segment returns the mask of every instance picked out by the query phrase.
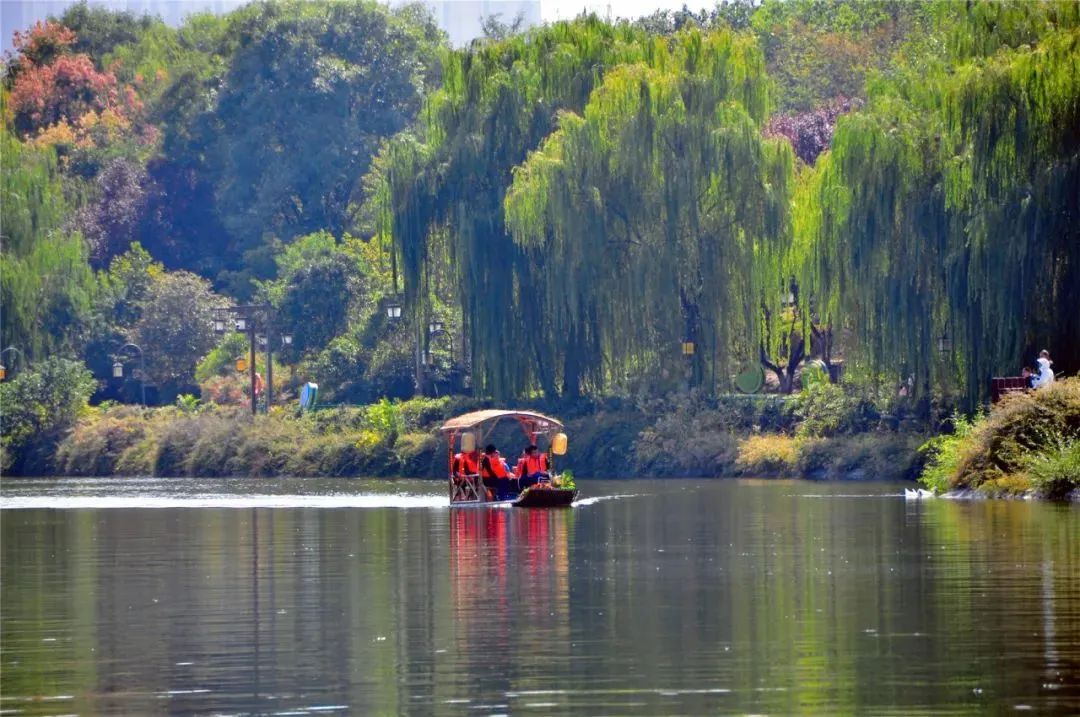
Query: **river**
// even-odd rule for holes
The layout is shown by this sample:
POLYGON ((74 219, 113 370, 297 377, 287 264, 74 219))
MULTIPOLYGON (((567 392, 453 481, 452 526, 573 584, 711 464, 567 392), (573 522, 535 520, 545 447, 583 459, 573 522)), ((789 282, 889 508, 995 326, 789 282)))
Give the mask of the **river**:
POLYGON ((0 714, 307 714, 877 714, 1080 713, 1080 508, 1034 502, 905 500, 900 485, 767 481, 582 481, 583 499, 572 510, 448 509, 441 484, 415 481, 6 480, 0 490, 0 640, 0 714))

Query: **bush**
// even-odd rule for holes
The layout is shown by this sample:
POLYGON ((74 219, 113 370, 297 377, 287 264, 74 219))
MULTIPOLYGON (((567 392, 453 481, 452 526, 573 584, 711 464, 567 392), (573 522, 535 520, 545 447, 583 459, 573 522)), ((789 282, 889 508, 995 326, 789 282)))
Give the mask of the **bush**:
POLYGON ((796 435, 802 437, 826 437, 869 430, 878 420, 880 416, 873 404, 868 400, 848 394, 841 386, 825 382, 809 384, 791 399, 786 407, 798 421, 796 435))
POLYGON ((919 436, 885 433, 868 433, 852 436, 842 436, 829 439, 809 439, 800 442, 798 464, 801 475, 811 478, 837 480, 856 480, 867 479, 897 481, 910 480, 917 478, 924 463, 918 449, 922 440, 919 436))
POLYGON ((1058 381, 1049 387, 1032 392, 1005 396, 985 417, 977 417, 969 426, 958 432, 955 438, 932 442, 928 451, 932 454, 932 460, 922 479, 924 483, 939 491, 979 487, 989 482, 1031 474, 1032 466, 1045 466, 1045 489, 1053 494, 1056 481, 1052 478, 1060 466, 1068 470, 1071 453, 1068 446, 1080 439, 1080 377, 1058 381))
POLYGON ((125 416, 109 413, 78 424, 68 437, 59 446, 56 458, 56 468, 64 474, 76 476, 106 476, 116 473, 118 460, 123 453, 144 439, 146 435, 146 423, 139 415, 125 416))
POLYGON ((929 460, 920 477, 919 481, 936 493, 942 493, 950 489, 952 480, 964 458, 964 451, 968 445, 967 438, 975 423, 982 420, 982 416, 977 414, 973 422, 960 414, 954 414, 951 420, 953 432, 935 436, 921 446, 919 450, 929 460))
POLYGON ((1079 440, 1061 441, 1046 451, 1031 457, 1028 464, 1027 473, 1032 485, 1040 496, 1054 500, 1065 500, 1075 490, 1080 489, 1080 439, 1079 440))
POLYGON ((635 447, 636 468, 639 473, 694 477, 717 476, 729 471, 737 455, 737 445, 728 414, 709 408, 706 400, 695 392, 683 397, 674 397, 668 402, 672 410, 661 415, 654 424, 641 432, 635 447))
POLYGON ((429 433, 404 433, 394 444, 394 452, 400 465, 400 471, 403 475, 429 477, 441 477, 445 475, 447 458, 444 441, 429 433))
POLYGON ((89 370, 80 362, 62 358, 51 357, 17 375, 13 380, 0 384, 0 467, 5 472, 19 473, 29 467, 35 472, 47 470, 56 444, 64 431, 73 426, 80 415, 87 410, 88 400, 96 386, 89 370))
POLYGON ((757 476, 778 475, 792 475, 796 473, 799 446, 795 438, 783 435, 759 435, 749 437, 739 443, 736 467, 744 474, 757 476))

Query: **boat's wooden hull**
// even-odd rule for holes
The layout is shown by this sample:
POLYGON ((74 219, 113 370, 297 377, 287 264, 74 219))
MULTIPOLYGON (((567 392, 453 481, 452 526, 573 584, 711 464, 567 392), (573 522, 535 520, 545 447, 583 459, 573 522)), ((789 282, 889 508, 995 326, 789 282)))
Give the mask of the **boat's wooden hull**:
POLYGON ((570 507, 578 494, 577 489, 543 488, 528 488, 512 500, 488 500, 457 501, 451 502, 451 507, 485 507, 508 506, 526 508, 553 508, 570 507))
POLYGON ((546 508, 569 507, 577 496, 579 491, 573 489, 551 488, 529 488, 522 492, 513 503, 514 507, 533 508, 546 508))

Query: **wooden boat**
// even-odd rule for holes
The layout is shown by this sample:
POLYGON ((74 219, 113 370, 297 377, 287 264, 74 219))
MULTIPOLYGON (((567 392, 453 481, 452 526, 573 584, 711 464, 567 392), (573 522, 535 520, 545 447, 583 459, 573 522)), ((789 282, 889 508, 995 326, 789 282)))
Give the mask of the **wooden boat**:
POLYGON ((490 495, 479 474, 455 475, 454 464, 455 448, 459 443, 463 454, 480 448, 501 421, 515 421, 523 432, 529 444, 538 444, 538 438, 545 437, 550 445, 550 454, 561 455, 565 454, 566 440, 562 423, 556 419, 536 412, 489 409, 464 414, 448 420, 440 429, 448 439, 448 481, 451 507, 477 507, 503 505, 526 508, 550 508, 570 506, 579 493, 575 486, 563 484, 563 477, 555 472, 550 455, 548 469, 551 479, 517 491, 514 498, 499 500, 490 495))

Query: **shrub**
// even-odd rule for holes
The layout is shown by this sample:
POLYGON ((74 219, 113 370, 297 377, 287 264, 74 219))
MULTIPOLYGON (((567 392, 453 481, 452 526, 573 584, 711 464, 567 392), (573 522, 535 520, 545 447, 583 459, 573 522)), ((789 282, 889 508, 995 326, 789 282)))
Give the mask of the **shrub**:
POLYGON ((986 417, 978 417, 965 432, 959 432, 955 440, 945 439, 937 443, 931 442, 930 450, 933 455, 929 468, 924 473, 923 482, 937 490, 976 488, 987 482, 1029 473, 1031 466, 1039 464, 1041 455, 1056 455, 1046 466, 1068 465, 1068 451, 1060 448, 1080 439, 1080 378, 1070 378, 1034 392, 1005 396, 986 417))
POLYGON ((26 468, 30 452, 38 457, 32 461, 34 470, 42 470, 51 455, 60 433, 72 426, 87 407, 88 400, 96 386, 91 374, 82 363, 64 358, 50 357, 33 367, 17 375, 13 380, 0 384, 0 467, 5 471, 26 468))
POLYGON ((400 402, 393 402, 383 397, 378 402, 367 407, 366 414, 367 424, 370 429, 376 433, 387 446, 392 446, 400 434, 404 432, 405 425, 400 408, 400 402))
POLYGON ((218 405, 239 405, 248 400, 244 390, 246 383, 243 377, 234 374, 225 376, 213 376, 200 383, 200 390, 204 399, 218 405))
POLYGON ((145 438, 147 426, 141 416, 127 417, 112 415, 102 415, 94 420, 80 423, 60 445, 57 451, 56 465, 59 470, 67 475, 86 476, 107 476, 116 472, 117 462, 122 454, 145 438))
POLYGON ((394 452, 400 465, 400 472, 406 475, 432 477, 442 477, 446 469, 446 461, 445 442, 430 433, 424 433, 412 432, 401 435, 394 445, 394 452))
POLYGON ((954 414, 951 420, 953 432, 935 436, 920 446, 919 450, 929 460, 920 477, 919 481, 936 493, 943 493, 951 488, 952 480, 964 456, 964 450, 968 447, 967 438, 975 424, 983 419, 978 413, 973 421, 960 414, 954 414))
POLYGON ((451 399, 447 396, 436 398, 416 397, 401 403, 399 409, 404 423, 408 430, 414 430, 426 427, 436 423, 440 423, 451 416, 447 409, 451 406, 451 399))
POLYGON ((783 435, 758 435, 749 437, 739 443, 736 465, 745 475, 792 475, 796 472, 799 446, 795 438, 783 435))
POLYGON ((700 394, 693 393, 683 398, 672 397, 670 411, 661 415, 654 424, 642 431, 635 446, 636 467, 640 473, 682 476, 719 476, 731 468, 737 453, 737 444, 726 414, 710 409, 700 394))
POLYGON ((802 440, 799 444, 798 464, 801 474, 806 477, 837 480, 871 478, 877 480, 903 481, 916 478, 919 474, 922 464, 919 448, 921 440, 918 436, 886 433, 870 433, 851 436, 842 436, 829 439, 802 440))
POLYGON ((1032 485, 1040 496, 1054 500, 1066 500, 1071 492, 1080 488, 1080 440, 1060 441, 1054 446, 1042 453, 1034 455, 1029 459, 1027 473, 1032 485))
POLYGON ((862 398, 848 394, 841 386, 825 382, 809 384, 791 399, 787 408, 798 421, 796 435, 802 437, 825 437, 867 430, 879 420, 879 414, 871 402, 862 398))

